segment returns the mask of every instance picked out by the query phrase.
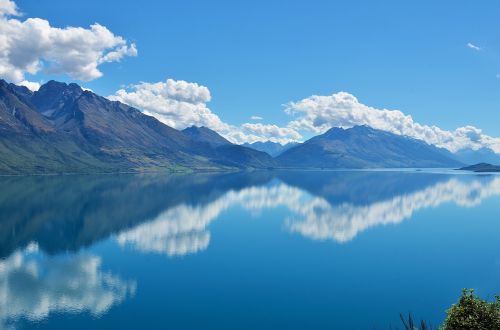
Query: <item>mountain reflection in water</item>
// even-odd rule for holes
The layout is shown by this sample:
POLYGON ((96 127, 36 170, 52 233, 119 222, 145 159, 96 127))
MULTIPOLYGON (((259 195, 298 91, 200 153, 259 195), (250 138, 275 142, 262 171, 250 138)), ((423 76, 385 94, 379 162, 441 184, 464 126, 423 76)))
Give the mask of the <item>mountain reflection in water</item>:
POLYGON ((250 173, 167 175, 114 175, 34 177, 1 177, 0 208, 0 326, 5 326, 16 319, 40 320, 52 313, 88 313, 99 316, 135 295, 137 283, 112 272, 103 270, 104 259, 87 250, 99 242, 109 241, 119 246, 123 253, 156 254, 172 257, 198 253, 210 248, 211 235, 209 226, 225 212, 235 207, 252 214, 263 214, 274 209, 284 210, 282 218, 278 219, 287 233, 314 240, 328 240, 344 244, 356 239, 359 234, 372 227, 394 225, 411 218, 417 211, 449 203, 466 208, 477 206, 488 197, 500 194, 500 176, 487 176, 400 172, 343 171, 321 172, 263 171, 250 173))
POLYGON ((140 251, 162 253, 171 256, 198 252, 207 248, 210 240, 209 225, 224 211, 234 206, 239 206, 251 212, 280 207, 286 207, 290 214, 283 220, 289 231, 313 239, 323 240, 330 239, 340 243, 351 241, 361 232, 371 227, 398 223, 411 217, 415 211, 450 202, 462 207, 476 206, 485 198, 500 194, 500 177, 388 172, 266 172, 225 174, 100 176, 1 178, 0 207, 2 219, 0 226, 0 255, 6 257, 15 250, 36 242, 44 252, 52 254, 67 250, 74 251, 115 234, 119 245, 129 245, 140 251))

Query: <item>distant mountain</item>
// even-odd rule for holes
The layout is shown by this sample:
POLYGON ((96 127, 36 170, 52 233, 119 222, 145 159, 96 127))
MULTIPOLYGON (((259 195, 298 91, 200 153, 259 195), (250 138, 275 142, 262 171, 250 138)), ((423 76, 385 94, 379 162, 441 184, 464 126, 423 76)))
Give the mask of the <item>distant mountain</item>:
POLYGON ((500 154, 495 153, 494 151, 488 148, 482 148, 477 150, 468 149, 464 149, 460 150, 454 154, 455 158, 460 161, 466 164, 491 163, 489 164, 500 164, 500 154))
POLYGON ((288 143, 284 145, 275 142, 269 141, 265 141, 267 142, 258 142, 241 144, 244 146, 257 150, 265 152, 274 157, 278 156, 285 151, 289 149, 298 145, 299 145, 299 143, 293 142, 288 143))
POLYGON ((356 126, 348 129, 333 128, 328 131, 286 151, 276 158, 279 164, 284 167, 307 168, 368 168, 415 167, 453 167, 460 166, 461 162, 454 160, 450 152, 428 144, 423 141, 379 130, 366 126, 356 126))
POLYGON ((72 172, 100 172, 192 169, 215 169, 244 168, 258 166, 271 168, 274 162, 268 154, 253 154, 248 164, 234 161, 234 159, 248 159, 248 151, 239 148, 219 151, 212 144, 191 137, 187 134, 172 128, 130 106, 101 97, 89 91, 84 91, 76 84, 68 84, 52 81, 45 84, 36 92, 32 93, 27 88, 10 84, 0 79, 0 174, 72 172))
POLYGON ((463 170, 477 172, 500 172, 500 166, 498 166, 486 163, 481 163, 470 166, 468 166, 460 168, 460 170, 463 170))

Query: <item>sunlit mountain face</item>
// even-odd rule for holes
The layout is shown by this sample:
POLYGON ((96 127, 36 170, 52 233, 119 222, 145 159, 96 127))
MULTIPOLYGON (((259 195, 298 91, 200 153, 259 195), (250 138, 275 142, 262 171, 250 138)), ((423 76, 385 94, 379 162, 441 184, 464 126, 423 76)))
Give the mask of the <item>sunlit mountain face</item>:
MULTIPOLYGON (((407 170, 402 171, 274 171, 177 175, 121 175, 0 178, 2 188, 0 195, 0 325, 8 329, 36 323, 50 325, 52 320, 78 315, 106 323, 107 318, 122 315, 129 304, 148 304, 152 298, 146 278, 152 274, 169 281, 179 276, 191 285, 189 269, 220 269, 235 250, 246 257, 242 260, 259 260, 273 269, 266 260, 283 249, 300 253, 297 262, 305 265, 308 257, 319 262, 322 254, 345 252, 346 256, 337 255, 337 262, 344 263, 348 254, 360 263, 371 253, 358 247, 373 244, 379 249, 386 244, 383 234, 401 230, 403 238, 411 226, 429 226, 424 232, 431 233, 445 223, 453 228, 453 220, 445 212, 466 212, 473 209, 488 215, 486 205, 500 197, 500 175, 477 175, 453 171, 426 172, 407 170), (271 244, 276 251, 264 249, 271 244), (142 264, 146 257, 148 265, 142 264)), ((157 278, 158 290, 169 289, 175 295, 177 291, 157 278)), ((288 259, 282 256, 278 264, 287 265, 288 259)), ((228 289, 224 284, 218 284, 221 291, 228 289)), ((345 264, 346 277, 351 266, 345 264)))

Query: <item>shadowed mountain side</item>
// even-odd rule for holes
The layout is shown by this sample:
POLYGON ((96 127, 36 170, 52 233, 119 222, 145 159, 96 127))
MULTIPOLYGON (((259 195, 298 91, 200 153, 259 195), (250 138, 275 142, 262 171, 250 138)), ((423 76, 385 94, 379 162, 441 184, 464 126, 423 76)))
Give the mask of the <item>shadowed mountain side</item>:
POLYGON ((238 190, 248 186, 264 184, 271 179, 269 172, 257 172, 249 175, 244 172, 223 174, 167 175, 107 175, 36 177, 0 177, 0 211, 2 218, 0 225, 0 257, 8 256, 13 251, 26 246, 35 240, 43 251, 51 254, 67 250, 77 250, 81 247, 89 245, 114 233, 121 231, 157 216, 165 210, 180 204, 196 205, 209 203, 230 190, 238 190))
POLYGON ((244 168, 249 166, 260 169, 273 169, 277 164, 275 160, 271 156, 264 152, 241 146, 232 144, 233 145, 226 145, 218 147, 215 150, 218 159, 217 163, 226 166, 244 168))
POLYGON ((216 132, 206 127, 200 127, 192 126, 182 131, 184 134, 195 141, 208 145, 215 150, 213 158, 217 164, 230 167, 243 168, 251 167, 260 169, 273 168, 278 164, 270 155, 265 152, 259 151, 245 146, 233 144, 220 135, 216 132))

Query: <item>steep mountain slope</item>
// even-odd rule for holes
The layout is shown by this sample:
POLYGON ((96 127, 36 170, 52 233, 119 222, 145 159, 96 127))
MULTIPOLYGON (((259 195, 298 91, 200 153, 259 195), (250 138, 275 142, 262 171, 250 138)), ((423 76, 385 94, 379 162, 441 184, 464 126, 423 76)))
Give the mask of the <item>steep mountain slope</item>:
POLYGON ((311 168, 369 168, 410 167, 450 167, 459 166, 461 163, 453 159, 450 153, 446 151, 427 144, 422 141, 371 128, 367 126, 356 126, 349 129, 333 128, 321 135, 314 137, 300 145, 290 149, 277 157, 278 163, 284 167, 311 168))
POLYGON ((247 150, 237 148, 228 152, 199 139, 193 139, 189 135, 172 128, 130 106, 101 97, 89 91, 84 91, 76 84, 68 84, 51 81, 44 85, 37 92, 32 93, 25 88, 0 81, 0 172, 5 174, 26 173, 134 171, 166 169, 219 169, 257 167, 268 167, 274 162, 267 154, 256 154, 249 158, 247 150), (234 156, 242 162, 224 158, 234 156), (249 164, 243 163, 248 158, 249 164))
POLYGON ((79 148, 71 139, 67 139, 63 134, 59 134, 47 118, 31 108, 31 103, 25 101, 34 94, 24 87, 12 85, 0 79, 0 173, 5 174, 58 172, 63 171, 68 172, 81 171, 85 169, 94 171, 105 170, 108 166, 79 148))
POLYGON ((275 142, 269 141, 265 141, 267 142, 261 142, 247 143, 243 144, 243 146, 251 148, 257 150, 265 152, 274 157, 278 156, 287 150, 300 144, 298 143, 291 142, 284 145, 275 142))

